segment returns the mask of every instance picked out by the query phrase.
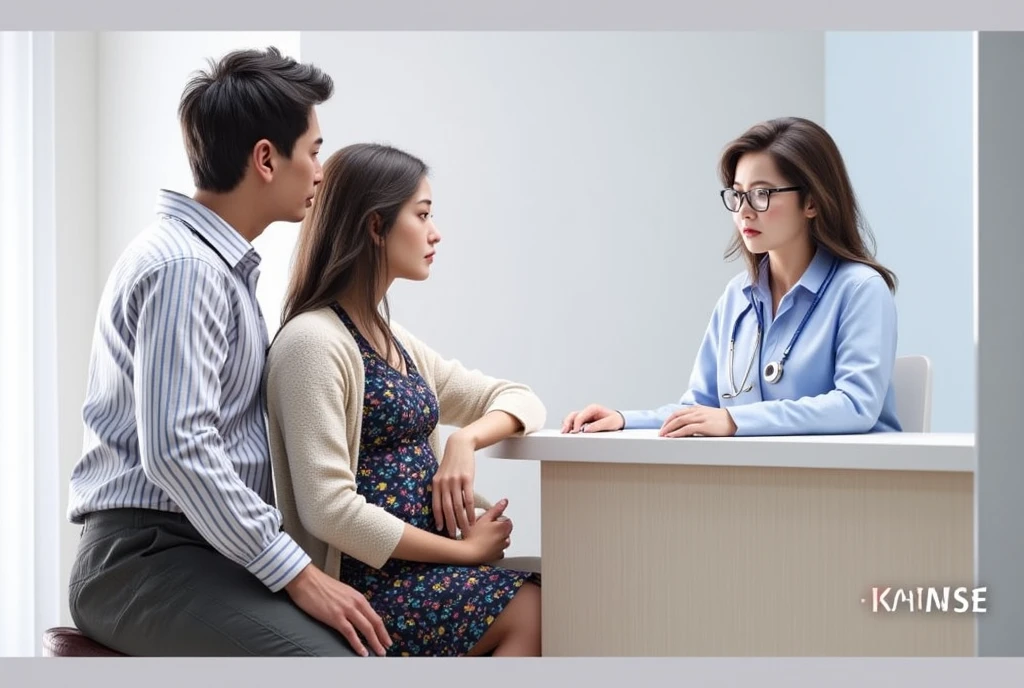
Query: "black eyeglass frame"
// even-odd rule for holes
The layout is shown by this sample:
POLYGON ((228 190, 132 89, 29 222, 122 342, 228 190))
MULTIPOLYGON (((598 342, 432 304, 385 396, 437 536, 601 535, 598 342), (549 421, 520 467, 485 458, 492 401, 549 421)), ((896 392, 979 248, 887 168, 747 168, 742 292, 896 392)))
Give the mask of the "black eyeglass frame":
POLYGON ((734 213, 739 212, 745 199, 748 204, 755 212, 765 212, 770 206, 771 194, 801 190, 803 186, 787 186, 789 187, 757 188, 742 192, 730 188, 721 190, 720 195, 727 210, 734 213), (754 204, 749 194, 757 192, 766 192, 764 207, 760 208, 754 204), (726 194, 734 194, 738 200, 735 209, 731 208, 726 200, 726 194))

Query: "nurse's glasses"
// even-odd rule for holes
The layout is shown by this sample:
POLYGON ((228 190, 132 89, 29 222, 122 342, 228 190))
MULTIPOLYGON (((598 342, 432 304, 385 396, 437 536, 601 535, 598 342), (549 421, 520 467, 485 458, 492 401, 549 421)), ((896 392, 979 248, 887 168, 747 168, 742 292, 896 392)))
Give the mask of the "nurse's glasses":
POLYGON ((752 209, 758 212, 764 212, 769 208, 771 194, 799 190, 801 186, 790 186, 788 187, 766 188, 757 188, 744 192, 740 192, 734 189, 724 189, 720 192, 724 204, 729 211, 737 212, 740 208, 745 197, 752 209))

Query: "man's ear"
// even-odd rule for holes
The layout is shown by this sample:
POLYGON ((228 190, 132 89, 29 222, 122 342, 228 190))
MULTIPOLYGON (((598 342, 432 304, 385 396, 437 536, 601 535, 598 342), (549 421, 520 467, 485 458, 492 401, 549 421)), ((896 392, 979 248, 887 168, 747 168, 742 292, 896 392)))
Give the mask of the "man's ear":
POLYGON ((277 162, 276 157, 276 150, 272 143, 265 139, 262 139, 255 144, 252 152, 251 163, 255 172, 263 181, 268 183, 272 181, 275 167, 277 162))

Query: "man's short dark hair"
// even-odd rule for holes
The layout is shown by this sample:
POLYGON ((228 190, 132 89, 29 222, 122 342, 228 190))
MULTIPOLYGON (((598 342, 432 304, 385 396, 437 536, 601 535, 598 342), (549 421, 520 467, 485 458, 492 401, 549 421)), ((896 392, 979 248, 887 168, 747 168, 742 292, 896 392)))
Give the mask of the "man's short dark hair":
POLYGON ((178 110, 188 158, 197 189, 224 193, 233 190, 244 176, 248 158, 257 141, 267 138, 283 156, 290 158, 297 140, 307 131, 312 108, 329 99, 333 92, 333 80, 317 67, 283 56, 277 48, 271 46, 265 50, 240 50, 229 53, 218 61, 210 60, 210 70, 197 72, 185 87, 178 110))

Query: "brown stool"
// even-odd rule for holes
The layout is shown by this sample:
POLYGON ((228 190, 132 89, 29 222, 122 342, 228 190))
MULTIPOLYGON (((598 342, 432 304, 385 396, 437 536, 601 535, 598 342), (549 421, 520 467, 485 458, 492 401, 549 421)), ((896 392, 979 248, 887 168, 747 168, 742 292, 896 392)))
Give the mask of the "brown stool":
POLYGON ((76 628, 70 627, 54 627, 45 631, 43 635, 43 655, 49 657, 122 657, 126 655, 109 648, 89 638, 76 628))

